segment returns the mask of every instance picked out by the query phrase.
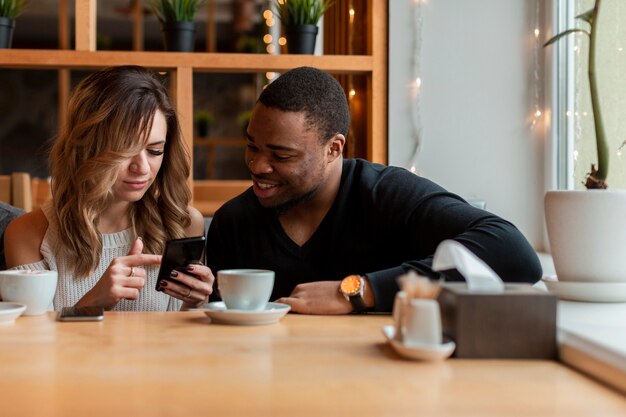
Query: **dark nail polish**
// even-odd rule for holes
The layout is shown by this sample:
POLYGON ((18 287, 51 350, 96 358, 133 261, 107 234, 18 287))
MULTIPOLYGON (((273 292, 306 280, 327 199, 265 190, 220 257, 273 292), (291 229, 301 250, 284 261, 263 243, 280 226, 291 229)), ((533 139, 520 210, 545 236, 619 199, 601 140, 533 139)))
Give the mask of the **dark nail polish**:
POLYGON ((190 272, 194 271, 194 266, 192 264, 188 264, 190 265, 187 265, 186 270, 190 272))
POLYGON ((171 277, 176 277, 178 276, 178 272, 176 271, 172 271, 170 274, 171 277))
POLYGON ((166 287, 167 287, 167 282, 165 281, 161 281, 160 284, 159 288, 162 289, 166 287))

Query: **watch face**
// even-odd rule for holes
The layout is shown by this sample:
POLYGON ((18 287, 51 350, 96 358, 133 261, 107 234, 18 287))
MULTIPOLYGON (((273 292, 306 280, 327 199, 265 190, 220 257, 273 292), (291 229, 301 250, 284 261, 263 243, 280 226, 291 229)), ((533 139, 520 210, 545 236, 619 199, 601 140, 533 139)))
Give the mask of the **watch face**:
POLYGON ((358 275, 352 275, 343 279, 340 286, 342 293, 343 293, 349 296, 355 295, 359 293, 362 284, 361 279, 358 275))

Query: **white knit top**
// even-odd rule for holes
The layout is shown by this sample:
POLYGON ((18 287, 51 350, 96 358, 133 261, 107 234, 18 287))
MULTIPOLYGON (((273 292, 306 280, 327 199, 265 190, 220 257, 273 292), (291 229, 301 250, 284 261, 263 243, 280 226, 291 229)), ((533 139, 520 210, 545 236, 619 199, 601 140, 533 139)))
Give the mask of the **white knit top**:
MULTIPOLYGON (((52 215, 53 205, 49 202, 41 207, 48 221, 48 226, 40 250, 43 259, 35 263, 21 265, 12 269, 54 270, 58 271, 58 279, 57 288, 53 303, 55 310, 59 310, 63 307, 75 305, 88 291, 92 289, 105 272, 112 260, 118 257, 127 255, 135 239, 130 229, 110 234, 102 234, 102 251, 99 263, 94 273, 86 277, 75 277, 67 270, 68 259, 60 255, 58 249, 61 244, 59 237, 59 230, 55 221, 56 217, 52 215)), ((119 311, 176 311, 180 309, 182 302, 163 293, 155 290, 156 281, 158 272, 158 266, 145 266, 147 273, 146 283, 136 300, 122 300, 112 309, 119 311)))

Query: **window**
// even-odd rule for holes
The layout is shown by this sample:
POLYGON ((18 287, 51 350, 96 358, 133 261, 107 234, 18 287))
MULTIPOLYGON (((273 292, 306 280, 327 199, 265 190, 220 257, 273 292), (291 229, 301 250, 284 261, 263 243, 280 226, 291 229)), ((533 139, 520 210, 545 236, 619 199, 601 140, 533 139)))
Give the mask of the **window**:
MULTIPOLYGON (((597 161, 596 155, 594 122, 589 93, 588 70, 588 55, 589 39, 585 34, 577 33, 562 39, 554 45, 556 56, 556 72, 554 124, 553 132, 557 139, 556 156, 558 188, 573 189, 584 189, 583 181, 592 164, 597 161)), ((597 43, 596 58, 596 69, 602 116, 607 136, 610 154, 608 182, 610 189, 626 188, 626 146, 620 148, 626 138, 626 3, 622 0, 603 0, 596 28, 597 43)), ((574 27, 587 29, 588 25, 583 21, 575 17, 593 8, 595 0, 558 0, 555 25, 555 33, 574 27)))

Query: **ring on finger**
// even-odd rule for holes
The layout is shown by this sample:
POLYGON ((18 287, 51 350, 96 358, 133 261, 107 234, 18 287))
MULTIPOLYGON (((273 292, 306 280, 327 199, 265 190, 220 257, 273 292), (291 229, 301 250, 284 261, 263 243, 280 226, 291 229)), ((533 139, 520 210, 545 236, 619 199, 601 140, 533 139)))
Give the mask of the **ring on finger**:
POLYGON ((128 275, 128 277, 130 277, 134 276, 134 267, 132 267, 131 266, 130 271, 128 275))
POLYGON ((190 287, 189 291, 185 297, 185 298, 189 298, 191 296, 192 290, 190 287))

